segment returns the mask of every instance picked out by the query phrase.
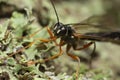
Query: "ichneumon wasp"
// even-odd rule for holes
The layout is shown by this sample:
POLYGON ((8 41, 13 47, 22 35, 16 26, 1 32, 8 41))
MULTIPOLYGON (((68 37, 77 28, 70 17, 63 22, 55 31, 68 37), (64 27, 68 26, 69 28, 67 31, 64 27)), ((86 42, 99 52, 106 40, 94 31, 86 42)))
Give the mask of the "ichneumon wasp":
MULTIPOLYGON (((66 45, 66 51, 67 55, 78 61, 78 65, 80 65, 80 61, 79 57, 74 55, 70 53, 69 52, 72 47, 75 50, 82 50, 89 47, 93 44, 94 44, 94 48, 92 53, 94 53, 96 46, 95 42, 93 41, 108 41, 116 43, 120 43, 120 35, 119 37, 120 33, 120 32, 110 32, 106 34, 107 33, 89 33, 83 34, 77 33, 75 29, 72 28, 73 25, 90 25, 95 26, 97 25, 83 23, 79 23, 65 24, 61 23, 58 16, 56 9, 52 0, 50 0, 55 12, 57 18, 57 22, 54 26, 53 30, 51 30, 48 26, 47 28, 48 34, 49 32, 50 38, 48 39, 43 39, 39 38, 38 40, 42 41, 43 42, 48 42, 52 41, 54 42, 56 46, 58 46, 60 51, 59 52, 59 53, 49 58, 43 60, 42 62, 46 62, 47 61, 52 60, 59 57, 59 56, 63 54, 62 47, 62 46, 66 45), (78 48, 77 45, 81 45, 77 43, 80 42, 84 42, 84 40, 88 40, 92 41, 88 43, 83 45, 82 47, 78 48), (58 38, 60 38, 60 42, 58 43, 57 43, 56 39, 57 41, 58 38), (111 35, 115 35, 113 36, 111 38, 111 35)), ((40 60, 35 60, 37 61, 28 61, 27 64, 30 65, 28 64, 33 64, 41 62, 40 60)), ((20 50, 14 53, 9 56, 10 57, 16 54, 21 51, 23 50, 21 48, 20 50)), ((27 46, 23 48, 25 48, 29 47, 36 41, 32 41, 34 42, 32 42, 27 46)), ((35 31, 37 32, 31 35, 31 37, 36 34, 39 30, 37 31, 35 31)), ((77 72, 77 76, 78 74, 79 69, 78 67, 76 74, 77 72)))
MULTIPOLYGON (((48 42, 53 41, 57 47, 58 45, 59 47, 59 53, 49 58, 45 59, 44 58, 44 62, 55 59, 56 58, 57 58, 63 54, 62 47, 62 46, 66 45, 66 51, 67 55, 74 59, 78 61, 78 67, 79 65, 80 65, 80 61, 79 57, 74 55, 70 53, 69 52, 72 47, 75 50, 82 50, 89 47, 93 44, 94 46, 94 48, 92 52, 93 53, 95 52, 96 46, 95 41, 109 41, 115 43, 120 43, 120 35, 119 37, 120 33, 120 32, 109 32, 102 34, 104 33, 91 33, 81 34, 76 32, 72 27, 74 25, 86 25, 97 26, 101 26, 99 25, 90 24, 84 23, 76 23, 68 24, 64 24, 60 22, 59 17, 57 13, 57 11, 54 4, 52 0, 50 0, 52 5, 57 19, 57 23, 54 26, 52 32, 51 29, 48 27, 47 26, 47 30, 50 36, 50 39, 41 39, 42 42, 48 42), (78 44, 79 41, 84 42, 84 40, 90 40, 90 42, 86 44, 85 44, 81 47, 78 48, 77 46, 81 44, 78 44), (59 43, 57 43, 56 39, 58 39, 59 37, 60 41, 59 43), (112 36, 113 35, 115 36, 112 36)), ((77 69, 76 74, 77 76, 75 77, 78 77, 79 67, 77 69)), ((33 62, 36 63, 40 61, 38 61, 33 62)))

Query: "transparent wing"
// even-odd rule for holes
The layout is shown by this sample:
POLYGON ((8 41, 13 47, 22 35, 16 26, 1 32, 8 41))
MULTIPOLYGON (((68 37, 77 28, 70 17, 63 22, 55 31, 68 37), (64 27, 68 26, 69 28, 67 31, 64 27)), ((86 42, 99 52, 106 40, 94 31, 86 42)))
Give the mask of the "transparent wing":
POLYGON ((82 33, 83 34, 90 33, 93 32, 91 33, 104 32, 114 32, 118 31, 116 32, 120 31, 120 27, 118 26, 114 26, 106 25, 102 22, 103 18, 104 17, 98 16, 92 16, 87 19, 79 23, 75 23, 67 24, 65 25, 69 25, 78 33, 82 33))
POLYGON ((86 20, 85 20, 80 23, 78 23, 66 24, 69 25, 73 28, 74 28, 74 29, 76 32, 75 36, 76 35, 79 37, 81 38, 79 39, 88 40, 100 41, 105 42, 110 42, 118 44, 120 44, 120 27, 110 26, 102 24, 101 21, 102 17, 95 16, 91 16, 93 17, 90 17, 86 20))
POLYGON ((106 42, 110 42, 115 43, 120 45, 120 30, 119 32, 117 31, 115 32, 105 32, 91 33, 81 34, 75 33, 74 35, 78 37, 82 40, 88 40, 97 41, 106 42))

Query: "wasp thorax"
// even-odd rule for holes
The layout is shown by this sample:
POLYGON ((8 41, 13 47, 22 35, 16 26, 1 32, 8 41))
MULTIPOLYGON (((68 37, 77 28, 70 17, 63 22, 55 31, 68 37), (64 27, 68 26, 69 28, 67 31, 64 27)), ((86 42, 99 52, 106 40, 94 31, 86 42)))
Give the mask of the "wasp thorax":
POLYGON ((74 31, 69 25, 65 25, 61 23, 60 24, 59 22, 55 24, 53 31, 54 35, 58 37, 71 36, 72 35, 74 31))

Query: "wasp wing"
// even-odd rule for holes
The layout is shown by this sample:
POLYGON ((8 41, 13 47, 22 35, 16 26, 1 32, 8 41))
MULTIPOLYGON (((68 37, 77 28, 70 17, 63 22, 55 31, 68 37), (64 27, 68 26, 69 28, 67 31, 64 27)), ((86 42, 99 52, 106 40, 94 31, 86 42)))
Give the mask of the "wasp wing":
POLYGON ((115 43, 120 44, 120 28, 118 27, 108 26, 101 23, 100 24, 102 17, 100 16, 92 16, 88 17, 85 21, 84 19, 81 23, 75 23, 67 24, 65 25, 70 25, 76 32, 75 36, 76 34, 79 38, 80 36, 80 39, 87 40, 102 41, 107 42, 111 42, 115 43))
POLYGON ((110 26, 103 23, 102 23, 104 19, 102 18, 104 17, 98 16, 91 16, 81 22, 79 23, 75 23, 67 24, 65 25, 69 25, 78 33, 79 33, 83 34, 93 32, 93 33, 96 32, 94 33, 101 32, 107 32, 120 31, 120 27, 116 26, 110 26))
POLYGON ((118 44, 120 44, 120 31, 115 31, 117 32, 101 32, 95 33, 91 33, 81 34, 83 35, 76 33, 75 32, 75 36, 79 37, 81 40, 90 40, 104 42, 110 42, 118 44))

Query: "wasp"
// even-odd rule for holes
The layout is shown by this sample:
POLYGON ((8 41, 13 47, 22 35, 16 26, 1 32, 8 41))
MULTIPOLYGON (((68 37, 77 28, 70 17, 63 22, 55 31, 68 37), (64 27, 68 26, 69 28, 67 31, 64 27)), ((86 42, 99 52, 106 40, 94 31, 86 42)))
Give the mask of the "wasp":
MULTIPOLYGON (((49 32, 50 38, 48 39, 37 39, 45 43, 47 42, 51 42, 51 41, 55 43, 55 45, 59 47, 59 52, 55 55, 50 57, 43 60, 43 62, 49 61, 54 59, 57 58, 63 54, 63 52, 62 48, 65 44, 66 46, 66 51, 67 55, 74 59, 75 60, 79 61, 78 62, 78 67, 80 64, 80 58, 77 56, 70 53, 70 49, 73 48, 75 50, 83 50, 91 46, 92 45, 94 45, 94 49, 93 49, 92 53, 94 53, 96 48, 96 44, 95 41, 100 41, 111 42, 115 43, 120 44, 120 34, 119 30, 118 32, 108 32, 104 33, 106 32, 102 33, 104 32, 94 33, 88 33, 82 34, 77 32, 72 26, 77 25, 85 25, 98 26, 93 24, 79 23, 65 24, 61 22, 60 22, 58 14, 54 4, 52 0, 50 0, 50 1, 52 5, 56 16, 57 22, 58 23, 54 24, 52 31, 48 26, 47 29, 48 34, 49 32), (90 42, 87 43, 83 45, 83 43, 82 46, 83 47, 77 47, 79 46, 77 45, 82 45, 80 44, 77 43, 82 42, 84 43, 85 40, 89 40, 90 42), (59 43, 55 40, 60 39, 60 42, 59 43)), ((30 61, 26 63, 28 64, 33 64, 41 62, 39 61, 41 60, 38 60, 34 61, 30 61)), ((31 42, 28 46, 24 47, 26 48, 32 45, 35 42, 31 42)), ((78 75, 79 68, 77 68, 76 74, 78 75)), ((14 55, 20 51, 22 50, 19 50, 19 51, 11 55, 11 56, 14 55)), ((36 34, 38 31, 35 33, 36 34)))
MULTIPOLYGON (((73 48, 75 50, 82 50, 87 48, 91 46, 91 45, 95 45, 94 46, 92 53, 94 53, 96 48, 96 44, 95 41, 113 42, 114 43, 120 44, 120 33, 119 31, 115 32, 105 32, 93 33, 89 33, 81 34, 77 32, 76 31, 72 26, 77 25, 85 25, 98 26, 98 25, 83 23, 79 23, 65 24, 61 22, 60 22, 58 14, 54 4, 52 0, 50 0, 52 5, 54 9, 55 14, 57 19, 57 23, 55 24, 54 25, 52 31, 48 26, 47 29, 48 34, 49 32, 50 38, 51 39, 41 39, 42 42, 48 42, 52 41, 56 44, 55 45, 59 47, 59 51, 58 54, 55 55, 51 57, 44 60, 45 62, 57 58, 63 54, 62 46, 66 45, 66 51, 67 55, 74 59, 75 60, 79 61, 78 62, 78 66, 80 66, 80 58, 77 56, 70 53, 70 49, 73 48), (82 45, 77 43, 82 42, 84 42, 84 40, 87 40, 91 41, 85 44, 81 47, 78 47, 78 45, 82 45), (56 40, 59 38, 60 40, 60 41, 58 44, 56 40)), ((79 68, 77 68, 76 74, 78 78, 78 76, 79 68)))
MULTIPOLYGON (((94 53, 96 48, 96 44, 95 41, 113 42, 114 43, 120 44, 120 33, 119 31, 115 32, 106 32, 92 33, 88 33, 82 34, 76 31, 77 30, 72 27, 75 25, 86 25, 95 26, 95 27, 100 25, 89 24, 85 23, 77 23, 65 24, 61 22, 60 22, 58 14, 54 4, 52 0, 50 0, 50 1, 52 5, 56 16, 57 22, 58 23, 54 24, 53 29, 50 29, 48 26, 47 29, 48 34, 49 32, 50 38, 48 39, 43 39, 39 38, 38 40, 39 40, 45 43, 50 42, 54 42, 56 46, 60 47, 59 48, 59 52, 55 55, 50 57, 43 60, 42 62, 46 62, 54 59, 57 58, 63 54, 63 52, 62 48, 65 44, 66 46, 66 51, 67 55, 74 59, 75 60, 79 61, 78 62, 78 67, 80 64, 80 58, 78 56, 74 55, 71 52, 70 54, 70 49, 73 48, 75 50, 83 50, 93 45, 94 45, 94 47, 92 53, 94 53), (88 40, 91 41, 85 44, 84 43, 85 40, 88 40), (60 42, 55 41, 58 39, 60 39, 60 42), (82 45, 81 47, 77 47, 80 45, 82 45)), ((40 63, 42 61, 40 60, 34 60, 36 61, 31 61, 27 62, 28 66, 30 64, 40 63)), ((26 48, 32 45, 35 41, 31 42, 28 46, 24 47, 26 48)), ((79 68, 77 68, 77 72, 76 70, 77 76, 78 74, 79 68)), ((32 34, 32 36, 36 34, 38 31, 39 33, 39 29, 35 34, 32 34)), ((16 54, 15 52, 13 55, 16 54)))
MULTIPOLYGON (((48 39, 38 39, 41 41, 46 43, 47 42, 51 42, 51 41, 55 43, 55 45, 59 47, 59 52, 55 55, 50 57, 43 60, 43 62, 46 62, 57 58, 63 54, 63 52, 62 48, 65 44, 66 46, 66 51, 67 55, 71 57, 73 59, 78 61, 78 67, 76 71, 76 76, 78 79, 79 70, 80 62, 80 58, 77 56, 71 53, 70 54, 70 49, 73 48, 73 50, 83 50, 91 46, 91 45, 95 45, 94 46, 93 50, 91 54, 95 52, 96 46, 95 40, 96 41, 112 42, 115 43, 120 44, 120 32, 108 32, 104 33, 106 32, 102 33, 104 32, 94 33, 88 33, 82 34, 77 32, 73 27, 75 25, 88 25, 96 27, 97 26, 101 26, 99 25, 90 24, 84 23, 77 23, 65 24, 61 22, 60 22, 58 14, 54 4, 52 0, 50 0, 50 1, 52 5, 56 16, 57 22, 58 23, 54 24, 52 31, 48 26, 47 29, 48 34, 49 32, 50 38, 48 39), (85 39, 86 40, 89 40, 90 42, 84 44, 85 39), (60 42, 55 41, 58 39, 60 39, 60 42), (82 45, 81 47, 77 47, 80 45, 82 45)), ((29 61, 28 64, 33 64, 41 62, 39 61, 41 60, 37 60, 35 61, 29 61)), ((30 43, 32 44, 35 42, 30 43)))

